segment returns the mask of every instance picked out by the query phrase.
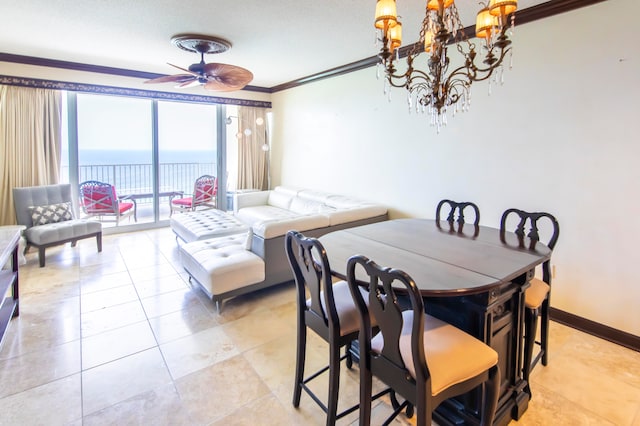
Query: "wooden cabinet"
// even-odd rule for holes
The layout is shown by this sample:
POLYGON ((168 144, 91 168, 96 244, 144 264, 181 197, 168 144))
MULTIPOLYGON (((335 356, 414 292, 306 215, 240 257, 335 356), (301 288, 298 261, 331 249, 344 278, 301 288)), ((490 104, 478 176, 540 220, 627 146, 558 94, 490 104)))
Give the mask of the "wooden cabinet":
MULTIPOLYGON (((528 287, 532 272, 529 272, 510 282, 493 289, 489 292, 466 296, 442 298, 425 298, 425 308, 428 313, 458 327, 486 343, 498 353, 501 378, 500 393, 494 425, 506 425, 513 419, 518 419, 528 406, 529 396, 524 390, 526 384, 522 376, 522 329, 521 325, 523 316, 524 290, 528 287)), ((478 425, 482 398, 479 388, 472 392, 444 402, 433 416, 440 425, 478 425)))
POLYGON ((0 271, 0 344, 2 341, 6 330, 12 318, 19 315, 19 268, 18 255, 20 235, 21 230, 17 227, 0 227, 0 267, 4 267, 0 271))

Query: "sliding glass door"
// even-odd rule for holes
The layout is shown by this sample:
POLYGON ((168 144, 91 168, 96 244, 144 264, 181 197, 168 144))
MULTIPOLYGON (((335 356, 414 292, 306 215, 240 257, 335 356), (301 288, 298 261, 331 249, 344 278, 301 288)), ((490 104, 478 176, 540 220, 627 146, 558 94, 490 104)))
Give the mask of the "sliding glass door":
MULTIPOLYGON (((92 215, 106 226, 124 228, 147 225, 168 220, 171 214, 171 200, 175 198, 188 197, 192 194, 195 180, 202 175, 218 176, 219 171, 226 168, 219 164, 217 147, 225 141, 217 126, 218 116, 224 115, 224 105, 171 102, 147 99, 89 94, 72 94, 68 96, 69 115, 68 124, 69 145, 63 166, 62 181, 70 182, 78 187, 85 181, 96 181, 112 185, 120 202, 136 204, 136 215, 119 222, 111 215, 92 215)), ((87 211, 80 210, 81 216, 87 216, 87 211)), ((84 202, 79 195, 79 206, 84 202)))
POLYGON ((160 210, 162 218, 167 218, 170 206, 170 200, 175 197, 190 197, 194 191, 194 184, 197 178, 204 175, 217 177, 218 169, 217 164, 216 105, 194 104, 161 101, 157 103, 158 121, 159 182, 160 210))

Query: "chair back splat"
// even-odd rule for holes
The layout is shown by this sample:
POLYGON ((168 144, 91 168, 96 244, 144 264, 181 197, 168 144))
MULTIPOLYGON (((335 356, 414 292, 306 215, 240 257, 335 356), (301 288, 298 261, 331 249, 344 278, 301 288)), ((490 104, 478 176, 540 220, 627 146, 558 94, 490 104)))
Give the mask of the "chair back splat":
MULTIPOLYGON (((530 279, 530 285, 525 291, 525 304, 523 360, 523 377, 528 382, 531 371, 540 360, 546 367, 548 360, 548 334, 551 281, 552 277, 551 270, 551 260, 547 259, 542 265, 542 280, 535 278, 530 279), (535 340, 538 328, 537 324, 539 315, 542 317, 541 324, 540 341, 535 340), (533 352, 535 344, 541 348, 534 357, 533 352)), ((511 207, 502 214, 500 225, 500 238, 503 243, 508 244, 506 233, 511 228, 517 237, 517 246, 522 249, 535 251, 538 243, 542 239, 541 235, 550 235, 546 243, 547 247, 553 251, 559 238, 559 223, 553 215, 545 212, 529 212, 511 207), (509 226, 515 223, 515 227, 509 226)), ((530 386, 528 383, 526 390, 531 396, 530 386)))
POLYGON ((403 271, 380 266, 364 256, 353 256, 347 263, 347 281, 360 315, 359 347, 360 351, 360 426, 369 425, 371 420, 372 379, 374 375, 388 386, 394 411, 385 425, 406 408, 408 415, 415 408, 417 415, 416 424, 423 426, 431 425, 433 412, 442 401, 468 392, 484 384, 484 402, 479 420, 481 425, 491 425, 494 420, 500 385, 500 377, 497 352, 474 337, 455 327, 425 313, 423 298, 413 279, 403 271), (379 332, 375 333, 369 318, 375 318, 379 332), (396 393, 404 398, 402 405, 397 402, 396 393))
POLYGON ((446 221, 449 226, 449 232, 455 232, 462 233, 465 222, 464 209, 473 210, 474 216, 473 224, 476 231, 474 236, 478 236, 479 230, 480 212, 478 206, 472 202, 458 202, 446 199, 442 199, 438 204, 436 210, 436 224, 438 228, 441 228, 441 217, 442 209, 446 204, 449 208, 449 212, 446 218, 446 221))
POLYGON ((295 380, 293 396, 293 405, 298 408, 303 389, 326 413, 326 425, 334 425, 336 420, 358 409, 357 404, 338 413, 338 404, 340 361, 345 359, 348 369, 352 364, 351 342, 357 339, 359 329, 358 314, 346 282, 341 280, 333 283, 328 259, 324 247, 316 238, 308 238, 296 231, 289 231, 285 238, 285 247, 288 259, 294 275, 297 297, 297 344, 295 380), (306 378, 304 373, 306 350, 307 328, 311 329, 328 343, 330 352, 329 365, 306 378), (326 406, 306 384, 327 370, 329 374, 329 383, 326 406), (344 356, 339 355, 342 347, 346 347, 344 356))

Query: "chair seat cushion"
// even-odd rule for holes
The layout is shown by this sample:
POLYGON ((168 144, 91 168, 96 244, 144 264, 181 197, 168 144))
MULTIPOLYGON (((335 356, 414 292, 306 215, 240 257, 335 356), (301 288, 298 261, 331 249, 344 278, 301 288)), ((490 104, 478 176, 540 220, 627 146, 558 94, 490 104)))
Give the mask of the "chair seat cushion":
POLYGON ((133 208, 134 204, 129 202, 120 202, 119 205, 119 213, 122 214, 133 208))
POLYGON ((100 222, 82 219, 77 219, 60 222, 47 224, 38 226, 34 226, 25 230, 24 234, 28 242, 37 245, 44 245, 54 243, 60 241, 72 239, 98 233, 102 231, 102 226, 100 222))
MULTIPOLYGON (((425 315, 424 338, 425 355, 432 381, 431 390, 433 396, 448 388, 471 378, 489 369, 498 363, 498 356, 497 352, 479 340, 454 326, 429 315, 425 315)), ((399 345, 401 356, 409 373, 415 378, 415 367, 413 361, 411 345, 411 333, 413 318, 413 311, 403 311, 403 327, 399 345)), ((382 334, 378 333, 372 340, 372 351, 380 353, 384 345, 382 334)))
POLYGON ((170 201, 173 205, 189 207, 193 206, 192 205, 192 197, 186 197, 182 198, 176 198, 170 201))
POLYGON ((526 289, 525 294, 525 307, 529 309, 536 309, 540 307, 550 290, 550 286, 542 280, 536 278, 532 278, 530 282, 530 287, 526 289))
MULTIPOLYGON (((349 289, 348 283, 342 280, 334 283, 332 287, 335 305, 340 324, 340 335, 344 336, 358 331, 360 326, 359 313, 349 289)), ((326 304, 323 290, 320 294, 322 308, 326 311, 326 304)), ((368 302, 368 292, 361 288, 360 290, 365 301, 368 302)), ((311 306, 311 299, 307 299, 307 307, 311 306)))

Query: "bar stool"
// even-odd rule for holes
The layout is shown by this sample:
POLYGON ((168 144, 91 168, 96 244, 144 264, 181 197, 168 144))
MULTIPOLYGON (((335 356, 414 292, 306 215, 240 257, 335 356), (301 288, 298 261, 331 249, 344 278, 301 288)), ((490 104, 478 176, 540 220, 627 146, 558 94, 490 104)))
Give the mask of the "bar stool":
MULTIPOLYGON (((524 346, 523 363, 523 377, 528 382, 531 371, 540 360, 546 367, 548 360, 548 337, 549 311, 551 287, 551 268, 549 259, 542 264, 542 279, 532 278, 530 282, 530 287, 525 290, 524 346), (539 315, 542 317, 541 324, 540 341, 536 341, 537 324, 539 315), (536 344, 541 348, 533 358, 533 350, 536 344)), ((553 215, 543 212, 528 212, 513 208, 506 210, 502 216, 500 226, 500 234, 503 241, 508 224, 509 216, 515 216, 518 221, 514 232, 518 237, 520 247, 534 250, 537 243, 540 239, 540 223, 548 221, 551 235, 546 246, 553 251, 559 236, 559 223, 553 215), (525 230, 527 223, 530 229, 528 234, 525 230)), ((526 390, 531 394, 530 387, 526 390)))

